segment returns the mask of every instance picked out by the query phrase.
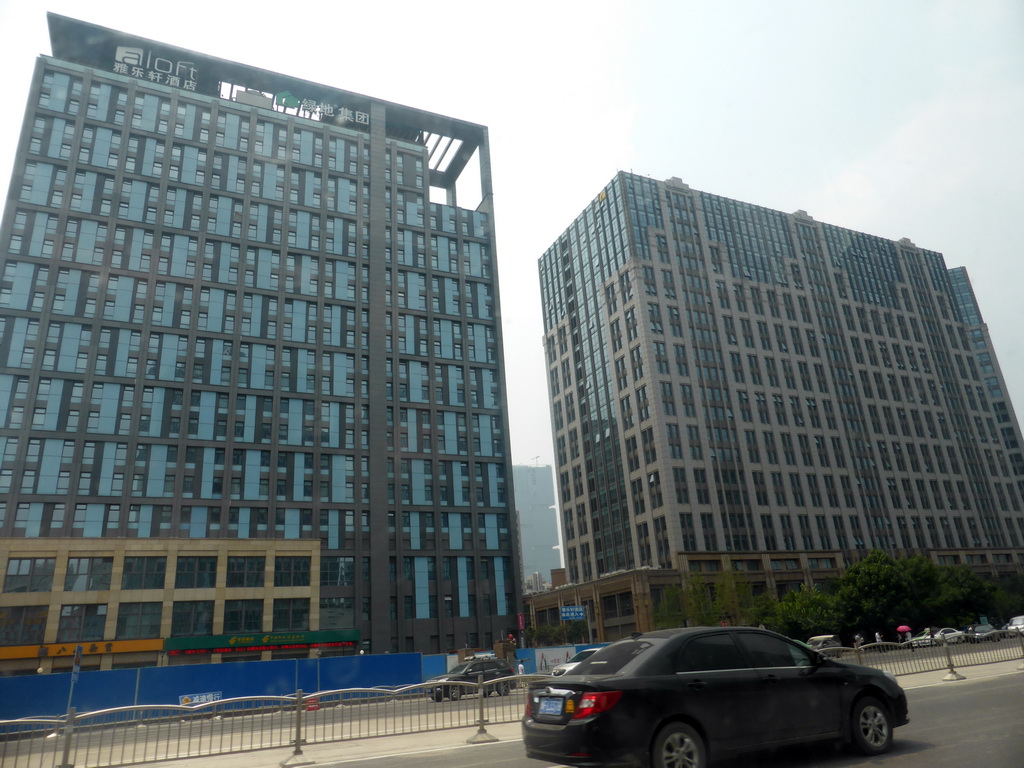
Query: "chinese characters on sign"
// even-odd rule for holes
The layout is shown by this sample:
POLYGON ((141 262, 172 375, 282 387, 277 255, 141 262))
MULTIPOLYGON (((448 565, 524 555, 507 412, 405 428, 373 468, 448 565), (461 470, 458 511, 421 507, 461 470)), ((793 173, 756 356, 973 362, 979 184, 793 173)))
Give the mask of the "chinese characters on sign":
POLYGON ((369 113, 358 111, 324 102, 318 102, 312 99, 299 99, 287 90, 275 95, 274 100, 275 106, 284 108, 286 110, 290 108, 297 109, 308 114, 319 118, 330 117, 336 118, 337 122, 351 122, 361 125, 369 125, 369 113))
POLYGON ((207 692, 205 693, 189 694, 179 696, 179 705, 193 705, 222 700, 222 692, 207 692))
POLYGON ((186 61, 176 61, 158 56, 142 48, 126 46, 117 46, 113 71, 125 75, 192 91, 196 90, 198 75, 194 63, 186 61))
POLYGON ((585 613, 585 607, 578 605, 565 605, 560 607, 560 616, 561 620, 583 620, 586 618, 585 613))

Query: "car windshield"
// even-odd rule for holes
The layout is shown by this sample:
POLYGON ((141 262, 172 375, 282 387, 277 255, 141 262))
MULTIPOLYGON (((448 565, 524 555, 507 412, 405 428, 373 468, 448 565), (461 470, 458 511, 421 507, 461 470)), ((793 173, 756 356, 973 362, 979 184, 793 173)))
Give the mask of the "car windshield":
POLYGON ((588 658, 596 652, 594 649, 588 649, 579 652, 569 659, 566 663, 580 662, 588 658))
POLYGON ((464 663, 456 666, 449 670, 448 674, 461 674, 466 672, 470 667, 470 663, 464 663))
POLYGON ((598 650, 580 663, 573 671, 573 675, 610 675, 619 673, 629 664, 636 659, 644 655, 655 644, 647 640, 623 640, 598 650))

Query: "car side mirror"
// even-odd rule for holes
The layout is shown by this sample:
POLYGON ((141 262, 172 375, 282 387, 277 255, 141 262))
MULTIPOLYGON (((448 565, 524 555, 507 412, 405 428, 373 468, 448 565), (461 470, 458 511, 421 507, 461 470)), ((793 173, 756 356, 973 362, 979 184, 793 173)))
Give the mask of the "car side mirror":
POLYGON ((811 658, 811 665, 806 668, 808 673, 815 671, 819 668, 828 665, 828 658, 820 652, 815 651, 811 658))

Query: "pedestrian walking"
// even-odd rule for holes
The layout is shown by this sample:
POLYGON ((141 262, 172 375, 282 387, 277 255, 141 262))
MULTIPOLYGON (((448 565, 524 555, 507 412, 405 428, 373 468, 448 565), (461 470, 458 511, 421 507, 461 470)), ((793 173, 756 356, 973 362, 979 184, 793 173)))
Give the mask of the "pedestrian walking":
POLYGON ((517 666, 517 671, 519 675, 524 675, 525 673, 525 666, 522 660, 520 660, 517 666))
POLYGON ((883 641, 883 637, 880 631, 876 631, 875 636, 875 642, 878 643, 882 643, 883 641))

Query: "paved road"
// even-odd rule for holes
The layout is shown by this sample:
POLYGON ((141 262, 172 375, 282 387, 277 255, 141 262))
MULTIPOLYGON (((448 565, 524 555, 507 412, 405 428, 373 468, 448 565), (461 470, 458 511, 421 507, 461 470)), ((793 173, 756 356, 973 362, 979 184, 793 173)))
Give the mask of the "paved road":
MULTIPOLYGON (((751 755, 716 764, 716 768, 922 768, 962 768, 967 765, 982 768, 1021 768, 1024 764, 1024 672, 996 677, 934 684, 908 689, 912 723, 897 729, 892 752, 880 758, 863 758, 829 745, 813 745, 751 755)), ((493 744, 427 749, 411 754, 383 753, 372 757, 321 759, 316 763, 319 768, 520 768, 546 768, 550 763, 525 758, 522 745, 513 730, 502 731, 503 741, 493 744)))
MULTIPOLYGON (((1020 724, 1024 708, 1024 674, 1018 659, 960 669, 969 679, 945 683, 946 670, 904 675, 899 680, 910 696, 911 724, 896 731, 895 751, 880 759, 866 760, 822 746, 786 750, 722 764, 723 768, 849 768, 853 766, 894 766, 898 768, 962 768, 966 765, 982 768, 1024 768, 1024 733, 1020 724)), ((525 759, 518 722, 498 723, 493 718, 487 726, 487 735, 497 737, 499 743, 467 746, 466 740, 477 733, 477 728, 458 728, 375 738, 354 738, 328 743, 308 743, 299 756, 287 747, 166 761, 161 768, 288 768, 301 765, 354 768, 543 768, 546 763, 525 759)), ((447 717, 462 718, 481 701, 475 697, 461 701, 452 710, 421 698, 414 702, 403 702, 396 708, 415 707, 429 720, 448 709, 447 717)), ((520 695, 488 698, 488 705, 521 705, 520 695)), ((288 731, 284 721, 262 733, 285 737, 288 731)), ((359 722, 361 718, 351 713, 345 720, 359 722)))

